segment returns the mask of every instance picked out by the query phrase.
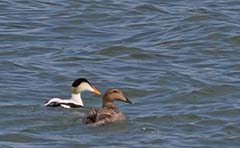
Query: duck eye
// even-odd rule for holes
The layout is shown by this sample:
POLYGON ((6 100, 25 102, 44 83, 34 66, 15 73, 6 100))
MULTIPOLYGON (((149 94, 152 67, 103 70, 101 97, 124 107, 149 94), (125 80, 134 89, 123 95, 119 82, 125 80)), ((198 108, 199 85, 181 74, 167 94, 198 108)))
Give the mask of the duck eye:
POLYGON ((117 93, 116 89, 115 91, 114 89, 114 93, 117 93))

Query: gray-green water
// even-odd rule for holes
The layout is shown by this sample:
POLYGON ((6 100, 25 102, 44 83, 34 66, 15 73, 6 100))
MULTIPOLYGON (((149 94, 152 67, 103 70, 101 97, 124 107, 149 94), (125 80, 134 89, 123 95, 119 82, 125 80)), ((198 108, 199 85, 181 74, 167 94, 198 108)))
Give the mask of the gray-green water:
POLYGON ((240 6, 240 2, 236 0, 223 1, 205 0, 201 1, 181 0, 144 0, 134 1, 126 0, 122 1, 112 0, 40 0, 36 1, 16 0, 0 0, 0 147, 35 148, 119 147, 141 147, 145 148, 176 147, 184 147, 215 148, 219 147, 236 148, 240 147, 240 6), (108 88, 115 87, 121 88, 135 104, 131 105, 118 102, 119 107, 128 117, 128 121, 97 128, 91 128, 82 124, 80 118, 90 107, 97 107, 101 105, 101 98, 88 93, 83 93, 84 102, 87 107, 83 109, 76 109, 44 108, 43 103, 49 98, 57 96, 68 99, 72 80, 80 77, 84 77, 94 84, 103 92, 108 88))

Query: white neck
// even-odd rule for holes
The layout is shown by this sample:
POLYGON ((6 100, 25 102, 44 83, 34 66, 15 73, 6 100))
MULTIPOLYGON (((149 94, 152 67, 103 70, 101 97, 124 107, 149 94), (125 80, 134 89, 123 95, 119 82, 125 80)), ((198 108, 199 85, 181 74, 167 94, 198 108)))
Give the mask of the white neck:
POLYGON ((70 100, 71 100, 78 104, 82 106, 84 106, 83 103, 83 101, 82 101, 80 93, 76 94, 72 93, 70 100))

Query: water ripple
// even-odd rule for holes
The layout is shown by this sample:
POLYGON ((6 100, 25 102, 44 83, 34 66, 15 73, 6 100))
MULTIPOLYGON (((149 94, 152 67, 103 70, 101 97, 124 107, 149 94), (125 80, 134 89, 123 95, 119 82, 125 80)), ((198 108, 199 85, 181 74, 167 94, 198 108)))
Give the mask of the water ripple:
POLYGON ((216 1, 207 0, 195 2, 181 1, 160 1, 142 0, 137 2, 128 0, 120 1, 108 1, 100 0, 88 1, 84 0, 78 1, 55 0, 47 1, 42 0, 34 1, 12 1, 2 0, 0 7, 0 71, 0 96, 1 100, 0 141, 0 147, 125 147, 239 147, 239 91, 240 85, 239 38, 239 1, 216 1), (118 107, 127 115, 127 121, 102 127, 92 128, 83 125, 80 119, 89 108, 101 106, 101 98, 86 92, 82 94, 87 108, 67 110, 56 108, 44 108, 43 103, 51 97, 59 97, 66 98, 70 97, 71 84, 73 80, 80 77, 85 77, 103 92, 110 87, 117 87, 122 89, 135 104, 131 105, 117 102, 118 107))

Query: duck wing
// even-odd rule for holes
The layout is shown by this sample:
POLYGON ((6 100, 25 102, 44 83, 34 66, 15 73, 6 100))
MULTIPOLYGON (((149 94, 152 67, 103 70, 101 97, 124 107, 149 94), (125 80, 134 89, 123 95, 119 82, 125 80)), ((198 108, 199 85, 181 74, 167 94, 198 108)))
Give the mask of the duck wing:
POLYGON ((58 98, 53 98, 45 102, 44 106, 49 107, 57 107, 61 105, 61 103, 62 99, 58 98))
POLYGON ((91 124, 95 122, 96 122, 96 120, 98 109, 96 108, 91 108, 88 113, 86 113, 82 120, 84 124, 91 124))
POLYGON ((60 107, 58 106, 65 108, 75 108, 84 107, 81 105, 77 104, 74 102, 70 100, 63 100, 59 98, 53 98, 51 99, 44 104, 44 106, 49 107, 60 107))

